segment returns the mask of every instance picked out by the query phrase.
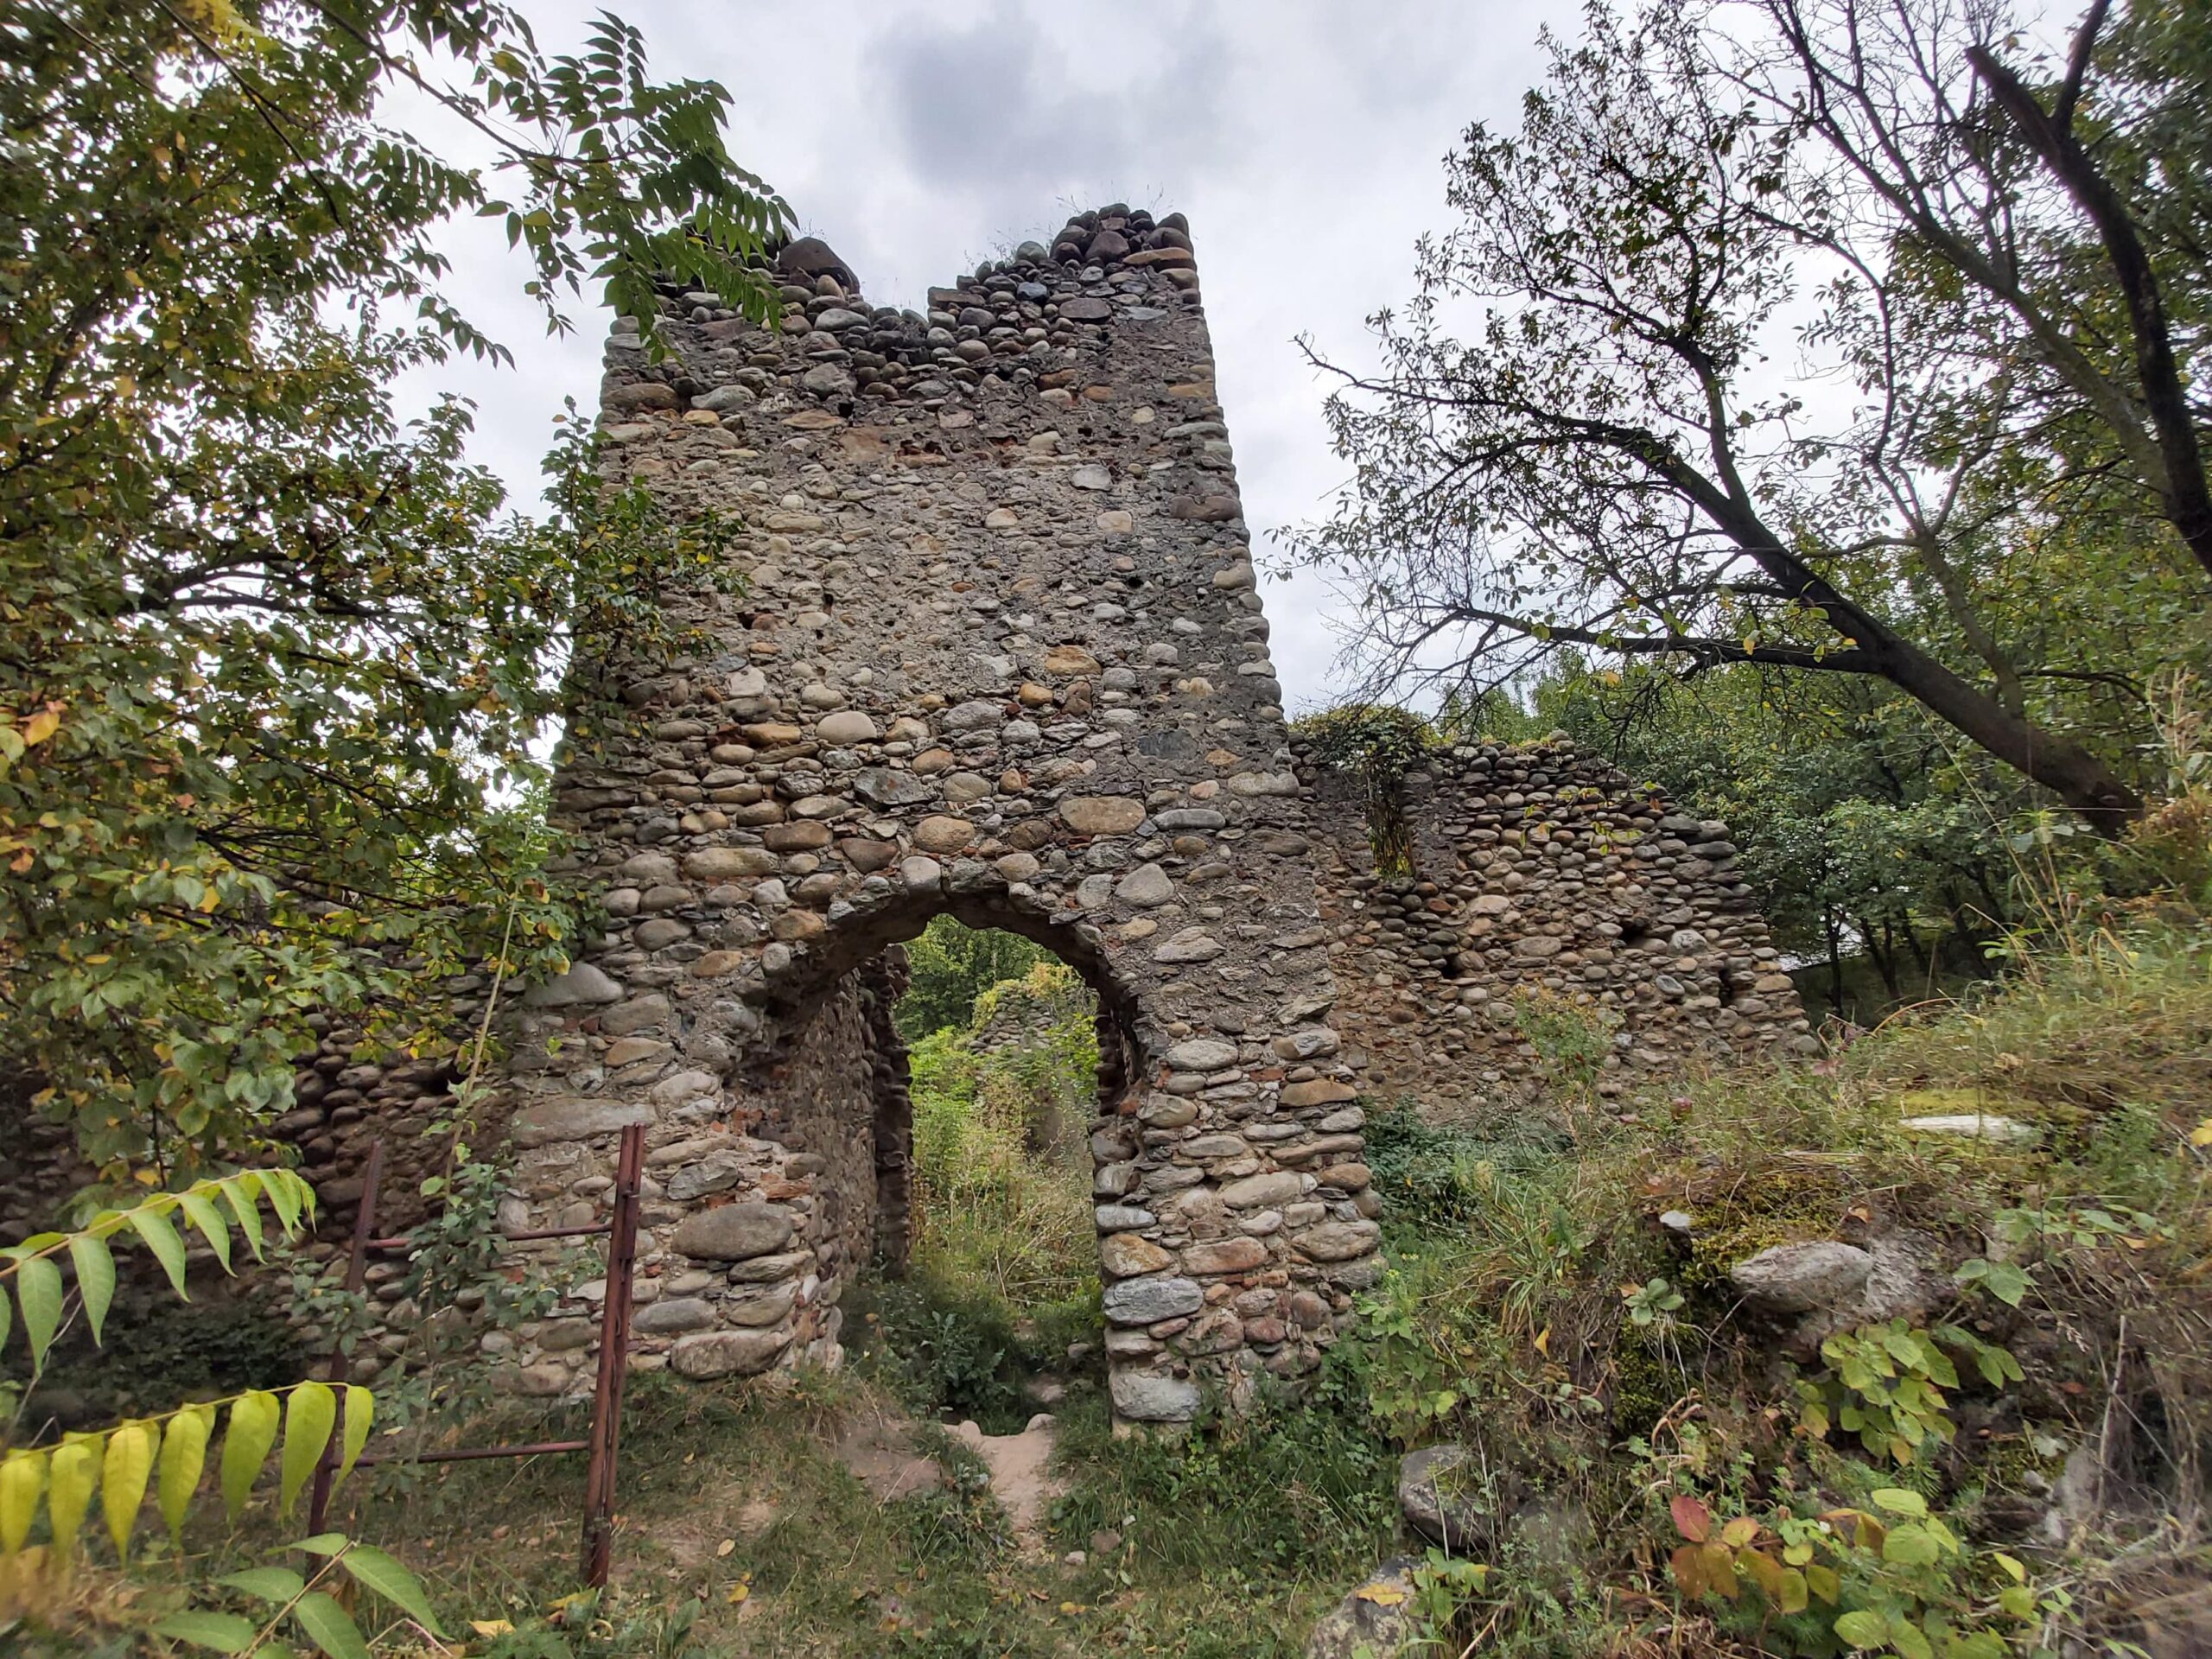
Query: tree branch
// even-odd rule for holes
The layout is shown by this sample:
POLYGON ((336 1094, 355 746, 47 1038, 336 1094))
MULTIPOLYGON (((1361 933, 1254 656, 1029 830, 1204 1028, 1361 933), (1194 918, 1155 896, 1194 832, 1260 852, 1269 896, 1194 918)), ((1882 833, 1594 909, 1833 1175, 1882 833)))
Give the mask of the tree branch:
MULTIPOLYGON (((2204 570, 2212 574, 2212 495, 2193 418, 2174 355, 2171 329, 2154 269, 2126 205, 2070 130, 2072 99, 2063 95, 2066 123, 2046 112, 2026 86, 1984 47, 1969 47, 1966 56, 2026 145, 2062 183, 2096 228, 2128 308, 2142 400, 2158 448, 2164 476, 2158 486, 2167 516, 2204 570)), ((2085 41, 2077 37, 2076 58, 2085 55, 2085 41)), ((2084 33, 2099 19, 2094 11, 2084 33)))

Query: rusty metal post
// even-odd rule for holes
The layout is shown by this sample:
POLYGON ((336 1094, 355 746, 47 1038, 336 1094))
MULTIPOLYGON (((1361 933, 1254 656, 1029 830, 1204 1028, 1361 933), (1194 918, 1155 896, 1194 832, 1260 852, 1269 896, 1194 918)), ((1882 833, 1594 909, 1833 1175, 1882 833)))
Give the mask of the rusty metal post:
POLYGON ((600 1335, 600 1350, 590 1430, 583 1541, 583 1575, 588 1586, 603 1588, 609 1578, 614 1519, 614 1489, 623 1389, 626 1373, 643 1152, 643 1125, 632 1124, 622 1132, 611 1224, 600 1335))
MULTIPOLYGON (((345 1287, 349 1294, 358 1294, 364 1289, 367 1249, 374 1235, 374 1223, 386 1149, 381 1138, 372 1142, 363 1177, 363 1188, 353 1227, 345 1287)), ((319 1535, 326 1529, 327 1515, 343 1432, 343 1413, 346 1408, 345 1386, 350 1376, 350 1357, 340 1345, 333 1355, 328 1380, 338 1391, 341 1414, 316 1465, 311 1491, 309 1517, 309 1535, 319 1535)))

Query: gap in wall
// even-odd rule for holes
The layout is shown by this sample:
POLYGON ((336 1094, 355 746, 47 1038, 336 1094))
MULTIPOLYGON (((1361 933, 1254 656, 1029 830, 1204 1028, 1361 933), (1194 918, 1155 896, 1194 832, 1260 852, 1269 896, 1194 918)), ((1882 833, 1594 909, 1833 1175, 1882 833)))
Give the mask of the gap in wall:
POLYGON ((906 946, 907 986, 893 1014, 905 1046, 912 1108, 910 1196, 903 1249, 880 1249, 846 1331, 861 1361, 920 1409, 955 1421, 972 1417, 989 1433, 1018 1431, 1033 1413, 1058 1405, 1071 1378, 1099 1369, 1099 1283, 1089 1139, 1099 1089, 1098 999, 1077 970, 1041 945, 1003 930, 974 928, 943 914, 906 946))

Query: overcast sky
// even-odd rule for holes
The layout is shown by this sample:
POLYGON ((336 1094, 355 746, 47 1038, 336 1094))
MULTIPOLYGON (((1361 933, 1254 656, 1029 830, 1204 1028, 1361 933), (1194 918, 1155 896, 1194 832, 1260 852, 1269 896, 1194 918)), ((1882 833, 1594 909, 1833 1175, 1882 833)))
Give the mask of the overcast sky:
MULTIPOLYGON (((1540 28, 1573 30, 1579 9, 1568 0, 966 0, 966 3, 719 4, 702 0, 619 0, 617 10, 645 31, 657 73, 720 79, 734 96, 730 144, 856 272, 870 302, 922 308, 926 288, 1063 223, 1069 210, 1116 200, 1189 216, 1247 514, 1263 563, 1283 553, 1280 532, 1322 515, 1344 470, 1328 448, 1319 408, 1325 391, 1294 343, 1302 333, 1335 359, 1365 360, 1364 316, 1410 294, 1415 237, 1446 226, 1441 159, 1471 120, 1514 125, 1521 93, 1538 74, 1540 28)), ((517 352, 521 366, 504 372, 450 365, 435 378, 480 403, 477 456, 503 473, 518 500, 536 501, 537 464, 563 397, 594 405, 605 317, 580 307, 575 338, 545 340, 501 241, 473 223, 450 238, 463 308, 517 352)), ((1332 597, 1313 576, 1265 588, 1278 665, 1294 714, 1328 699, 1338 646, 1328 625, 1332 597)), ((562 0, 525 0, 548 49, 572 48, 592 8, 562 0)))

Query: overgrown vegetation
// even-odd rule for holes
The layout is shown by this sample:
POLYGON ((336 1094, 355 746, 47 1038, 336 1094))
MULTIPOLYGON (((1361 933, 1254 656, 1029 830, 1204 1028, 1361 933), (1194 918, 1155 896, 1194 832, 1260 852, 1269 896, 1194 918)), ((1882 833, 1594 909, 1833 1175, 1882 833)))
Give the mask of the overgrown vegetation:
MULTIPOLYGON (((1454 1550, 1419 1556, 1408 1594, 1441 1643, 1523 1659, 1615 1655, 2020 1655, 2171 1638, 2207 1611, 2212 1333, 2199 1294, 2212 1221, 2212 927, 2169 915, 2045 943, 1967 1001, 1894 1020, 1827 1063, 1779 1074, 1719 1071, 1617 1102, 1563 1092, 1553 1114, 1447 1132, 1376 1102, 1369 1156, 1389 1208, 1391 1268, 1307 1393, 1208 1417, 1179 1440, 1114 1438, 1095 1370, 1068 1372, 1054 1504, 1040 1554, 1024 1554, 963 1450, 923 1441, 948 1471, 935 1489, 879 1505, 838 1463, 838 1442, 887 1401, 1019 1427, 1028 1369, 1096 1327, 1090 1313, 1055 1327, 1012 1286, 941 1276, 877 1307, 888 1340, 873 1375, 798 1377, 728 1397, 643 1380, 632 1396, 617 1588, 600 1604, 571 1597, 577 1477, 567 1464, 355 1475, 346 1530, 380 1540, 423 1578, 442 1623, 497 1659, 621 1653, 1293 1656, 1324 1607, 1402 1543, 1393 1486, 1403 1449, 1444 1440, 1466 1451, 1447 1488, 1471 1533, 1454 1550), (1728 1287, 1728 1267, 1771 1243, 1906 1232, 1929 1242, 1951 1277, 1923 1314, 1846 1332, 1786 1363, 1728 1287), (1906 1134, 1904 1116, 1977 1108, 2037 1127, 2035 1146, 1906 1134)), ((124 1580, 87 1545, 75 1630, 118 1629, 184 1573, 212 1577, 274 1539, 254 1528, 228 1544, 205 1516, 177 1556, 149 1543, 124 1580)), ((1011 1157, 1018 1117, 985 1142, 1011 1157)))
POLYGON ((1948 742, 1978 748, 2106 834, 2145 810, 2148 687, 2156 671, 2202 662, 2212 511, 2189 383, 2202 336, 2202 139, 2171 118, 2203 99, 2203 54, 2179 44, 2177 5, 2090 6, 2063 55, 2037 54, 2033 18, 2015 10, 1902 0, 1763 0, 1720 9, 1658 0, 1624 10, 1592 3, 1575 40, 1548 39, 1548 71, 1510 132, 1474 124, 1446 168, 1454 223, 1421 244, 1418 292, 1373 318, 1380 370, 1344 375, 1329 413, 1352 475, 1332 521, 1309 532, 1306 550, 1357 598, 1357 652, 1378 687, 1413 681, 1471 695, 1567 648, 1682 674, 1738 664, 1806 677, 1862 677, 1914 702, 1948 742))
MULTIPOLYGON (((652 633, 660 583, 723 580, 722 529, 597 486, 587 435, 565 429, 547 524, 507 520, 454 404, 402 428, 391 377, 489 343, 441 296, 435 229, 461 210, 503 213, 549 313, 586 278, 652 333, 655 277, 671 272, 760 318, 773 303, 755 260, 788 215, 725 151, 721 87, 647 79, 636 33, 605 19, 582 54, 546 56, 504 5, 236 4, 31 6, 0 30, 9 359, 1 367, 0 1084, 70 1124, 101 1175, 84 1227, 0 1254, 11 1408, 78 1332, 79 1414, 19 1419, 0 1453, 0 1639, 36 1654, 446 1650, 507 1659, 759 1654, 1294 1656, 1319 1611, 1405 1541, 1393 1488, 1402 1452, 1442 1442, 1453 1539, 1372 1593, 1412 1614, 1421 1651, 1522 1659, 2177 1655, 2211 1643, 2212 753, 2201 725, 2212 505, 2192 392, 2205 332, 2205 31, 2171 0, 2089 9, 2063 60, 2036 63, 2002 9, 1885 0, 1594 9, 1511 137, 1473 128, 1451 175, 1463 227, 1424 245, 1421 298, 1382 325, 1385 372, 1334 406, 1354 490, 1310 550, 1357 578, 1371 669, 1445 688, 1433 720, 1364 702, 1307 723, 1318 760, 1358 773, 1381 866, 1411 857, 1396 784, 1438 741, 1567 730, 1745 831, 1750 874, 1789 945, 1927 1000, 1807 1067, 1693 1075, 1612 1099, 1591 1086, 1612 1033, 1569 1000, 1529 989, 1513 1011, 1550 1084, 1545 1110, 1448 1132, 1368 1102, 1389 1260, 1309 1389, 1211 1408, 1182 1437, 1116 1439, 1102 1392, 1085 1122, 1098 1061, 1087 992, 1027 942, 936 923, 912 950, 918 1231, 906 1277, 851 1296, 858 1374, 781 1376, 726 1395, 640 1380, 626 1428, 620 1583, 601 1599, 573 1591, 574 1465, 342 1468, 361 1452, 498 1437, 475 1351, 549 1294, 506 1266, 491 1221, 498 1178, 466 1153, 467 1091, 404 1294, 419 1317, 368 1395, 302 1380, 266 1325, 131 1330, 108 1240, 135 1237, 181 1295, 188 1226, 216 1258, 298 1219, 297 1178, 232 1171, 283 1107, 310 1017, 376 1007, 392 1042, 449 1041, 422 995, 468 960, 505 974, 558 963, 570 918, 541 883, 538 735, 588 686, 556 681, 575 629, 652 633), (1732 1268, 1803 1240, 1890 1249, 1927 1281, 1905 1306, 1806 1335, 1751 1319, 1732 1268), (1016 1428, 1052 1389, 1065 1492, 1026 1543, 944 1418, 1016 1428), (878 1503, 840 1462, 842 1437, 882 1412, 914 1414, 934 1484, 878 1503), (379 100, 404 87, 486 133, 516 190, 379 124, 379 100), (327 1456, 344 1478, 340 1532, 302 1541, 281 1526, 327 1456), (1447 335, 1486 303, 1475 350, 1447 335)), ((341 1349, 360 1310, 319 1286, 301 1306, 341 1349)))
POLYGON ((550 517, 505 516, 499 480, 466 456, 472 411, 450 399, 413 424, 394 414, 393 380, 460 352, 507 356, 450 302, 438 230, 464 213, 504 218, 527 295, 556 330, 583 288, 658 337, 657 279, 676 272, 760 317, 776 304, 759 261, 787 213, 725 149, 721 86, 649 78, 641 35, 610 15, 573 54, 541 50, 521 12, 493 0, 375 0, 361 4, 63 3, 13 8, 0 36, 0 257, 8 299, 0 400, 0 1086, 67 1123, 109 1186, 182 1180, 258 1151, 265 1126, 289 1108, 294 1059, 314 1046, 313 1018, 369 1013, 394 1044, 446 1041, 446 977, 486 957, 530 972, 560 965, 571 918, 537 874, 549 849, 536 803, 550 724, 592 688, 562 683, 571 640, 588 632, 658 633, 662 584, 715 578, 722 528, 667 517, 643 491, 604 488, 588 427, 571 414, 549 460, 550 517), (489 142, 488 166, 442 156, 388 117, 394 97, 429 103, 489 142))
POLYGON ((1393 1276, 1369 1300, 1363 1338, 1339 1360, 1363 1371, 1379 1425, 1402 1440, 1450 1438, 1469 1448, 1465 1491, 1493 1571, 1452 1619, 1460 1641, 1485 1629, 1485 1652, 1660 1651, 1662 1638, 1713 1652, 1820 1655, 1847 1648, 1961 1656, 2060 1649, 2064 1639, 2139 1641, 2145 1617, 2183 1630, 2203 1615, 2212 1337, 2196 1289, 2212 1240, 2212 934, 2194 919, 2088 933, 2024 957, 2009 980, 1961 1005, 1892 1022, 1828 1065, 1776 1077, 1718 1074, 1614 1113, 1556 1122, 1548 1140, 1517 1124, 1496 1140, 1430 1130, 1387 1110, 1372 1125, 1376 1179, 1393 1199, 1393 1276), (1726 1270, 1770 1243, 1903 1232, 1927 1240, 1955 1276, 1923 1316, 1842 1332, 1777 1374, 1771 1342, 1742 1315, 1726 1270), (1906 1135, 1902 1116, 1977 1109, 2037 1127, 2036 1147, 1906 1135), (1563 1514, 1576 1548, 1541 1569, 1529 1553, 1554 1545, 1563 1514), (1691 1218, 1687 1241, 1658 1225, 1669 1211, 1691 1218))
POLYGON ((875 1281, 860 1309, 876 1371, 916 1408, 976 1421, 989 1433, 1016 1431, 1037 1408, 1023 1384, 1038 1371, 1065 1371, 1070 1343, 1096 1338, 1099 1294, 1086 1133, 1095 1107, 1097 1056, 1094 997, 1074 971, 1015 936, 972 930, 941 916, 912 950, 913 984, 896 1012, 901 1028, 915 1039, 910 1058, 914 1128, 912 1250, 902 1277, 875 1281), (982 970, 1012 964, 1009 976, 969 989, 982 970))

